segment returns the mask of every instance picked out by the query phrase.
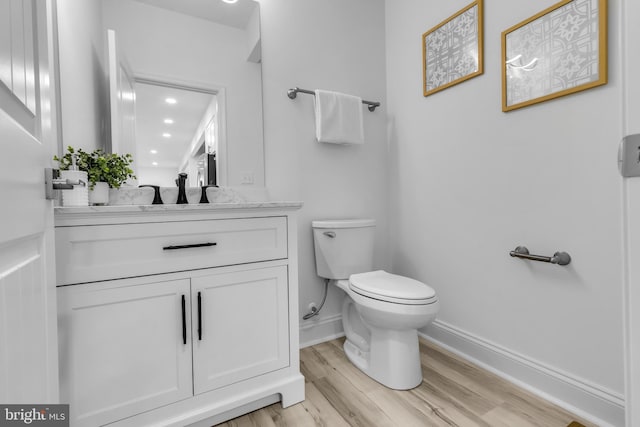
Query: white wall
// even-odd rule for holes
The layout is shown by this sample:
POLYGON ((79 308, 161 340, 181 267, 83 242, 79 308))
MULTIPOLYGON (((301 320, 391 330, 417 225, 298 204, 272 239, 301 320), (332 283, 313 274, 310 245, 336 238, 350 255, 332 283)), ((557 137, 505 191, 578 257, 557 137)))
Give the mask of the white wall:
POLYGON ((103 1, 104 28, 116 30, 124 52, 135 74, 152 75, 179 81, 208 83, 212 85, 226 87, 226 122, 228 186, 240 185, 243 172, 253 172, 255 185, 264 185, 264 172, 260 64, 246 62, 247 39, 244 31, 128 0, 103 1))
POLYGON ((137 173, 138 181, 140 184, 153 183, 153 185, 157 185, 165 187, 176 187, 175 181, 177 176, 176 169, 172 168, 144 167, 139 167, 137 173), (143 177, 141 181, 141 177, 143 177))
MULTIPOLYGON (((299 215, 299 276, 301 316, 311 301, 320 302, 324 283, 316 276, 312 236, 310 224, 314 219, 369 217, 377 219, 376 263, 381 268, 388 267, 387 222, 388 166, 386 136, 385 64, 384 53, 384 0, 261 0, 265 132, 266 183, 272 198, 305 201, 299 215), (301 94, 293 101, 287 97, 287 89, 296 86, 311 90, 318 88, 345 92, 383 103, 375 113, 364 111, 366 144, 362 146, 337 146, 316 143, 312 96, 301 94)), ((331 288, 328 302, 316 320, 302 324, 301 343, 305 344, 342 330, 339 317, 343 292, 331 288), (319 320, 321 324, 313 328, 307 328, 319 320)))
MULTIPOLYGON (((546 369, 587 394, 591 391, 606 401, 601 415, 613 423, 620 422, 623 387, 621 181, 616 168, 617 145, 621 135, 622 88, 620 78, 619 2, 610 2, 610 83, 606 86, 508 113, 501 113, 500 32, 553 4, 557 1, 495 0, 485 3, 485 74, 426 98, 422 96, 421 34, 469 3, 468 0, 393 0, 386 3, 387 93, 390 128, 391 226, 393 271, 424 281, 435 288, 443 304, 438 323, 426 332, 452 344, 469 339, 546 369), (510 258, 507 252, 522 244, 537 254, 550 255, 559 249, 569 252, 574 261, 566 268, 510 258)), ((580 398, 569 403, 580 406, 580 398)))
POLYGON ((101 21, 101 8, 99 2, 83 0, 57 0, 60 83, 61 97, 62 142, 64 153, 69 145, 91 151, 96 148, 104 148, 106 143, 109 112, 108 107, 108 88, 106 84, 105 52, 101 21))

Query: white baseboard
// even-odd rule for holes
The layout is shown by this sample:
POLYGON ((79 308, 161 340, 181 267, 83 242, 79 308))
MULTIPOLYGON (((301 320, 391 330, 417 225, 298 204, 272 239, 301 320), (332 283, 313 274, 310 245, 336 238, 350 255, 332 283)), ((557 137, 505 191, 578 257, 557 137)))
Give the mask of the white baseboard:
POLYGON ((424 330, 418 332, 422 337, 433 342, 483 368, 573 413, 602 427, 624 427, 625 412, 623 395, 561 370, 532 359, 441 321, 436 320, 424 330))
POLYGON ((341 313, 323 318, 313 318, 301 322, 300 327, 300 348, 303 348, 314 345, 344 336, 341 313))

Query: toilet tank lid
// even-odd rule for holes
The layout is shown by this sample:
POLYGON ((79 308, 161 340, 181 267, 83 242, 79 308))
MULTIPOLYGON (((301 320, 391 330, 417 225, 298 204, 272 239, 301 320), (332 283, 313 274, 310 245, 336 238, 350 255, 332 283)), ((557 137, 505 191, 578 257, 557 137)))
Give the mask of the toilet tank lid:
POLYGON ((375 219, 348 219, 346 220, 328 220, 312 221, 312 228, 322 228, 320 229, 329 228, 333 229, 340 228, 352 228, 371 227, 375 226, 375 219))

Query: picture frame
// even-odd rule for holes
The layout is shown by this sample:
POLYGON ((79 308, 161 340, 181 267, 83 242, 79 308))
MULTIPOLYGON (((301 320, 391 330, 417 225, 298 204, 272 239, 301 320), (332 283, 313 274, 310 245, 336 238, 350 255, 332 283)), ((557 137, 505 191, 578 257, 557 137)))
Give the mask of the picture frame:
POLYGON ((607 0, 563 0, 502 32, 502 110, 506 112, 557 98, 602 85, 607 84, 607 0))
POLYGON ((423 73, 423 93, 425 97, 482 74, 484 70, 483 51, 483 0, 476 0, 422 35, 423 73))

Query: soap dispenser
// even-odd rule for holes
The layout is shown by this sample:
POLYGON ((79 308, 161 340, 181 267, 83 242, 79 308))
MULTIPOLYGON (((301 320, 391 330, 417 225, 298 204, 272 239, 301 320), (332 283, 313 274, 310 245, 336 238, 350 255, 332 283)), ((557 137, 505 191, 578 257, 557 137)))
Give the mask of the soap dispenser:
POLYGON ((81 185, 74 185, 73 190, 62 191, 62 206, 88 206, 88 175, 86 171, 79 171, 77 164, 77 156, 74 152, 72 155, 71 153, 72 163, 67 170, 60 171, 60 178, 67 180, 74 183, 78 183, 81 185))

